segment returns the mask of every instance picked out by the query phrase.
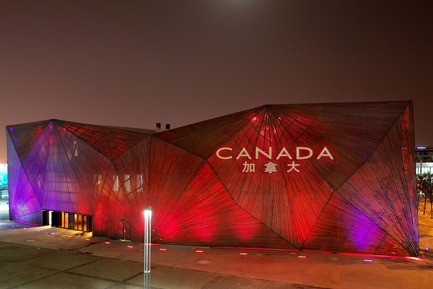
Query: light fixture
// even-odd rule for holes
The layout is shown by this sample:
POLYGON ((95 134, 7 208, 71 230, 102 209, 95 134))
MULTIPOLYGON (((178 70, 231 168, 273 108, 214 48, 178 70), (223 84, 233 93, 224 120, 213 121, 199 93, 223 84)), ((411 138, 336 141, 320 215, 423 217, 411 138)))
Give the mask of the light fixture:
POLYGON ((152 213, 151 206, 145 206, 144 215, 144 288, 146 289, 150 289, 151 278, 150 274, 151 266, 151 221, 152 213))

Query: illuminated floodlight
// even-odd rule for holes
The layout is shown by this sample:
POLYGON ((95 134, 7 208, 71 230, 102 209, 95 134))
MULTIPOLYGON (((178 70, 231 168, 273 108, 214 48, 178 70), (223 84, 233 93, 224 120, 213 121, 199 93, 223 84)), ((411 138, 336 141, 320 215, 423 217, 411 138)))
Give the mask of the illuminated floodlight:
POLYGON ((151 217, 152 213, 151 208, 150 210, 151 206, 146 206, 146 209, 144 211, 144 216, 151 217))
POLYGON ((417 257, 413 257, 407 256, 409 257, 403 257, 408 260, 419 261, 423 261, 423 258, 417 257))
POLYGON ((144 288, 146 289, 150 289, 151 277, 150 273, 151 267, 151 221, 152 213, 151 206, 145 206, 144 215, 144 288))

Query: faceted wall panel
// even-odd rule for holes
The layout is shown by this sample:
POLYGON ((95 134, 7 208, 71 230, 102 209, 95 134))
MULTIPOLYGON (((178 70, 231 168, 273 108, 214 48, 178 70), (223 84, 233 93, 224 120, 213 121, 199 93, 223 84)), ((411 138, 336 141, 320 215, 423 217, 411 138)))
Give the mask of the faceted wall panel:
POLYGON ((389 235, 374 222, 354 206, 336 193, 331 199, 323 212, 317 221, 313 230, 303 246, 306 249, 310 249, 334 252, 351 252, 392 255, 407 255, 407 250, 397 240, 389 235))
POLYGON ((40 204, 42 204, 43 200, 47 168, 47 162, 49 154, 49 145, 51 136, 52 126, 47 126, 44 130, 39 136, 39 137, 24 158, 22 162, 23 169, 25 170, 27 177, 34 192, 40 204))
POLYGON ((81 193, 77 195, 78 201, 73 212, 92 215, 95 210, 96 210, 98 198, 101 192, 104 179, 111 164, 110 160, 106 158, 90 146, 60 125, 57 125, 57 134, 61 143, 60 150, 64 148, 63 161, 67 163, 70 180, 75 180, 74 185, 81 193))
POLYGON ((146 137, 145 139, 117 158, 114 162, 114 166, 119 177, 119 182, 123 189, 124 197, 119 198, 119 204, 115 207, 107 208, 112 212, 116 214, 111 217, 117 221, 120 232, 115 233, 122 235, 124 225, 125 229, 126 238, 140 240, 143 235, 143 216, 144 204, 149 204, 149 169, 150 137, 146 137))
POLYGON ((211 245, 220 245, 223 239, 226 246, 247 246, 254 242, 262 242, 256 245, 266 246, 281 247, 295 249, 292 245, 271 230, 238 206, 236 204, 222 185, 215 173, 207 163, 200 170, 165 218, 155 233, 155 238, 167 242, 189 245, 201 245, 204 243, 211 245))
POLYGON ((152 228, 157 232, 165 228, 160 228, 165 219, 172 209, 175 204, 192 181, 197 172, 204 164, 205 160, 172 145, 157 138, 151 138, 151 151, 150 153, 151 159, 149 171, 149 196, 148 203, 160 209, 154 211, 152 215, 152 228))
POLYGON ((270 105, 252 109, 159 133, 147 130, 90 125, 58 120, 51 120, 7 127, 10 198, 10 219, 22 222, 41 223, 41 209, 93 215, 93 234, 142 241, 144 223, 143 212, 145 206, 153 206, 152 241, 157 243, 202 246, 237 246, 282 248, 397 255, 419 255, 414 164, 414 138, 412 105, 410 101, 394 102, 287 105, 270 105))
POLYGON ((21 161, 26 157, 28 152, 31 150, 35 143, 43 132, 49 121, 39 121, 41 122, 36 122, 24 124, 16 126, 8 126, 8 133, 12 141, 10 145, 13 145, 18 156, 21 161))
POLYGON ((11 138, 7 135, 8 159, 8 179, 9 201, 9 215, 11 220, 19 222, 36 224, 40 224, 41 220, 40 212, 41 206, 39 201, 28 179, 24 169, 14 149, 11 138))

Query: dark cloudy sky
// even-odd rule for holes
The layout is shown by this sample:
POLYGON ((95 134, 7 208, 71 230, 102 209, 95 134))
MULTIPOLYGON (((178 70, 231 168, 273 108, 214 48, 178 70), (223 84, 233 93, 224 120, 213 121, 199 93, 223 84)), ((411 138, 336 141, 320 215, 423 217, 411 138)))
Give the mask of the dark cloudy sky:
POLYGON ((119 1, 0 1, 0 125, 3 129, 0 140, 0 163, 6 163, 5 125, 55 118, 85 123, 146 128, 154 128, 156 122, 169 123, 176 127, 266 104, 399 100, 413 99, 415 108, 416 144, 433 146, 433 1, 331 1, 284 0, 119 1))

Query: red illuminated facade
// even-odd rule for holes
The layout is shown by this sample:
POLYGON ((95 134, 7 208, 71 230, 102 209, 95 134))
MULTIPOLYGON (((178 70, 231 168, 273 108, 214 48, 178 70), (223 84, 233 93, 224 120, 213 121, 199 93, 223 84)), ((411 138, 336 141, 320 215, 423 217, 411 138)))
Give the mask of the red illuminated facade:
POLYGON ((143 235, 143 208, 148 205, 153 208, 152 229, 152 241, 156 243, 209 246, 259 247, 398 255, 419 255, 419 244, 415 182, 414 139, 412 103, 408 101, 393 102, 287 105, 269 105, 159 133, 143 130, 90 125, 58 120, 52 120, 7 126, 10 208, 10 218, 15 221, 38 224, 44 223, 44 212, 52 211, 56 213, 55 222, 60 226, 94 231, 94 235, 141 240, 143 235))

